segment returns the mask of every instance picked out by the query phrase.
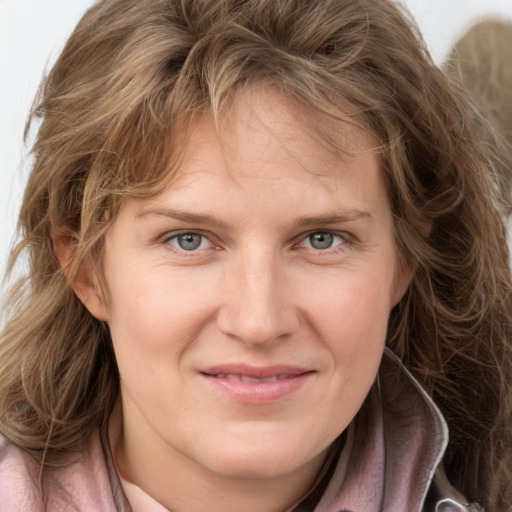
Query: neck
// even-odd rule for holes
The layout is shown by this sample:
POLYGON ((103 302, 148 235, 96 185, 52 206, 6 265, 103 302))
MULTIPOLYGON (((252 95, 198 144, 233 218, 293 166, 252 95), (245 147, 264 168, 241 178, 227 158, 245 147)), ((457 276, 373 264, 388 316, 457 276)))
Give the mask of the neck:
POLYGON ((183 466, 178 470, 170 464, 165 474, 152 472, 148 479, 148 473, 142 474, 147 468, 139 467, 134 471, 126 459, 118 456, 120 470, 126 477, 130 481, 137 484, 143 491, 172 512, 179 512, 221 510, 225 512, 259 512, 263 510, 271 512, 283 512, 291 510, 307 494, 296 486, 301 483, 310 488, 315 479, 316 475, 312 474, 310 478, 298 480, 294 475, 277 479, 256 481, 247 479, 213 478, 208 474, 202 474, 195 469, 191 471, 184 471, 183 466))

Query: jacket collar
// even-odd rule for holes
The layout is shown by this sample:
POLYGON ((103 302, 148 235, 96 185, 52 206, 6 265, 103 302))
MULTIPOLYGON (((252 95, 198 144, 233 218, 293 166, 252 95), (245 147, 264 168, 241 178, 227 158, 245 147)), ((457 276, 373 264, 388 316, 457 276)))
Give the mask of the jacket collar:
POLYGON ((392 353, 387 348, 384 353, 376 383, 349 429, 346 444, 332 478, 323 496, 317 506, 315 512, 355 511, 360 512, 390 512, 400 510, 415 512, 421 511, 436 470, 440 464, 448 442, 448 431, 446 423, 437 407, 419 384, 392 353))

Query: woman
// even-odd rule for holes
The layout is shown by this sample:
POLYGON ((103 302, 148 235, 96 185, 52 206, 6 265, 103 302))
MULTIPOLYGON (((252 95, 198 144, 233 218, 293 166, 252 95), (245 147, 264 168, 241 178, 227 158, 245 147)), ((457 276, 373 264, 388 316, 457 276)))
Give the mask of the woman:
POLYGON ((511 414, 510 275, 501 213, 507 204, 495 179, 501 161, 482 140, 482 125, 461 95, 452 90, 430 59, 411 22, 397 5, 386 0, 309 1, 170 0, 103 0, 84 16, 43 85, 35 116, 43 118, 34 148, 35 160, 20 215, 22 238, 11 259, 29 253, 29 273, 12 290, 10 315, 1 338, 1 510, 115 510, 334 511, 507 510, 511 502, 511 414))

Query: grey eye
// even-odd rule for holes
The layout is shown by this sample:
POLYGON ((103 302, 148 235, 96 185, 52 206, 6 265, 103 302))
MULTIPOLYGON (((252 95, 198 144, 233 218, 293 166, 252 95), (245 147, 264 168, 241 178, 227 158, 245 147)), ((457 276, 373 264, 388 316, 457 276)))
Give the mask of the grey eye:
POLYGON ((320 250, 324 250, 329 248, 333 245, 335 238, 335 234, 328 232, 315 232, 308 236, 310 245, 315 249, 320 250))
POLYGON ((181 249, 187 251, 192 251, 198 249, 201 245, 203 240, 203 236, 199 234, 195 233, 183 233, 178 235, 174 238, 175 244, 181 249))

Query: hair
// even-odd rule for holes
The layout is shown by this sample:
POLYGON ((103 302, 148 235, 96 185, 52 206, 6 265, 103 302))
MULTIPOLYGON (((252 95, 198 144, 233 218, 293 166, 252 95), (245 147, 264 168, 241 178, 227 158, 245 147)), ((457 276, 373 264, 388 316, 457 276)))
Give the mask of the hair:
POLYGON ((409 290, 390 315, 387 343, 416 376, 444 413, 451 432, 444 465, 450 481, 471 499, 497 512, 512 503, 512 368, 511 285, 503 216, 509 206, 499 180, 500 159, 483 133, 485 125, 462 94, 452 87, 431 59, 412 19, 398 3, 380 0, 102 0, 85 13, 44 82, 32 117, 42 119, 33 148, 34 164, 26 189, 19 219, 20 240, 11 256, 11 270, 21 255, 28 254, 27 274, 14 284, 9 297, 10 313, 0 339, 0 432, 47 467, 62 463, 62 454, 71 453, 92 430, 105 424, 119 392, 119 378, 107 326, 90 314, 74 294, 71 283, 85 267, 97 278, 98 288, 108 295, 100 267, 104 238, 126 199, 150 197, 161 191, 170 178, 170 166, 196 114, 209 111, 217 118, 243 89, 260 84, 272 86, 300 108, 319 137, 334 148, 337 143, 329 128, 337 119, 362 124, 377 143, 394 219, 395 243, 401 266, 416 269, 409 290), (64 226, 74 250, 69 264, 63 269, 55 256, 51 235, 64 226))

